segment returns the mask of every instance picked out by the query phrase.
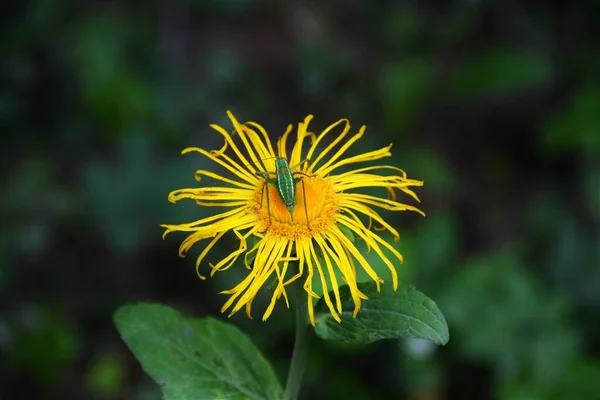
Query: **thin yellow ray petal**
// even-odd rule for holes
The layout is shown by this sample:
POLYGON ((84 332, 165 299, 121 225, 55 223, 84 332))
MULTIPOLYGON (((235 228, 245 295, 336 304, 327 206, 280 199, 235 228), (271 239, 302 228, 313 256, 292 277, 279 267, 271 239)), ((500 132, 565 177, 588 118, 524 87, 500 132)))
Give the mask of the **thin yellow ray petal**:
POLYGON ((275 305, 281 294, 282 289, 278 286, 274 291, 272 297, 268 306, 263 314, 262 320, 263 322, 267 320, 273 312, 275 305))
POLYGON ((244 257, 244 264, 246 268, 246 269, 250 270, 252 269, 252 265, 248 262, 248 257, 250 256, 258 250, 258 243, 251 248, 251 249, 247 251, 244 257))
POLYGON ((304 253, 302 249, 305 244, 304 243, 311 238, 300 238, 295 241, 295 252, 297 256, 298 260, 298 272, 285 282, 284 285, 286 286, 290 284, 295 281, 302 276, 304 272, 305 258, 304 253))
POLYGON ((260 132, 263 137, 263 142, 267 144, 269 156, 275 157, 276 155, 272 146, 271 143, 270 139, 266 131, 260 124, 250 121, 245 123, 247 124, 245 125, 249 125, 254 127, 260 132))
MULTIPOLYGON (((196 204, 205 207, 235 207, 245 205, 247 205, 248 201, 247 200, 243 201, 227 202, 221 202, 221 203, 217 201, 213 202, 204 201, 200 200, 195 200, 196 204)), ((221 201, 225 201, 223 200, 218 200, 221 201)))
POLYGON ((374 237, 378 235, 372 233, 372 232, 361 229, 361 227, 354 224, 353 221, 343 216, 340 216, 339 223, 345 226, 350 229, 362 239, 367 243, 369 243, 370 246, 380 258, 386 265, 390 271, 392 275, 393 285, 395 291, 398 284, 398 279, 396 270, 394 266, 391 262, 383 252, 379 246, 378 241, 374 237))
POLYGON ((220 229, 228 230, 239 229, 240 226, 256 226, 257 218, 255 214, 248 211, 247 207, 240 207, 239 210, 241 210, 240 215, 238 216, 222 220, 215 223, 212 225, 216 225, 220 229))
POLYGON ((253 299, 251 299, 245 304, 246 314, 249 319, 253 319, 251 315, 251 307, 253 299))
POLYGON ((234 307, 231 312, 232 315, 248 302, 255 298, 259 290, 264 286, 265 282, 272 274, 277 267, 277 259, 280 258, 285 248, 286 243, 279 240, 273 240, 272 242, 273 247, 266 262, 258 268, 254 267, 259 271, 254 280, 250 285, 234 307))
POLYGON ((278 154, 279 156, 284 157, 287 159, 287 139, 289 135, 293 128, 293 124, 289 124, 287 127, 285 132, 282 137, 281 137, 277 140, 278 154))
POLYGON ((363 168, 356 169, 332 176, 332 178, 336 179, 342 179, 350 175, 362 173, 369 171, 390 169, 401 173, 401 177, 406 180, 407 176, 405 171, 397 167, 389 165, 374 165, 376 166, 361 167, 363 168))
MULTIPOLYGON (((252 271, 237 285, 231 289, 225 290, 220 292, 220 294, 230 294, 230 296, 219 311, 223 313, 229 309, 233 304, 244 292, 251 283, 254 278, 252 271)), ((234 314, 234 312, 230 312, 229 317, 234 314)))
MULTIPOLYGON (((353 201, 342 201, 340 204, 340 209, 347 212, 351 209, 360 212, 371 219, 377 222, 391 233, 396 237, 399 237, 399 234, 395 228, 394 228, 381 217, 379 213, 374 210, 366 205, 362 203, 353 201)), ((370 223, 368 230, 372 227, 370 223)))
POLYGON ((393 211, 414 211, 424 216, 426 216, 424 212, 417 208, 409 205, 388 199, 381 198, 373 196, 360 193, 344 193, 340 196, 342 201, 349 200, 353 201, 372 205, 377 206, 381 208, 393 211))
POLYGON ((246 249, 237 249, 231 253, 226 257, 218 262, 217 264, 209 263, 209 265, 211 268, 210 276, 213 277, 215 273, 227 270, 236 262, 239 257, 246 249))
POLYGON ((173 192, 169 195, 169 199, 174 203, 184 199, 189 199, 201 201, 213 202, 220 205, 233 207, 236 205, 233 203, 239 203, 246 204, 252 197, 244 196, 245 197, 231 195, 230 194, 231 198, 225 198, 226 194, 215 193, 213 194, 201 193, 201 191, 188 191, 187 189, 183 189, 177 192, 173 192))
POLYGON ((213 172, 205 170, 197 170, 194 176, 197 182, 201 182, 203 176, 227 183, 246 190, 246 191, 255 189, 255 185, 251 183, 241 182, 227 178, 213 172))
MULTIPOLYGON (((306 135, 306 131, 309 123, 313 118, 313 115, 308 115, 304 120, 304 121, 298 124, 297 135, 297 139, 292 150, 291 156, 289 161, 291 166, 297 165, 302 159, 302 151, 304 139, 306 135)), ((305 170, 306 167, 303 164, 301 170, 305 170)))
POLYGON ((341 202, 339 205, 339 212, 347 214, 351 217, 366 230, 370 230, 372 225, 372 219, 369 215, 365 215, 367 218, 369 222, 368 226, 365 227, 364 223, 363 222, 357 214, 353 212, 353 207, 349 207, 346 205, 342 206, 341 202))
MULTIPOLYGON (((329 257, 332 252, 328 245, 323 239, 321 235, 315 235, 314 238, 315 241, 320 248, 328 270, 329 278, 331 282, 331 286, 333 290, 336 303, 336 309, 338 313, 342 313, 341 297, 340 299, 339 287, 333 266, 329 257)), ((341 320, 337 322, 341 322, 341 320)))
POLYGON ((245 224, 240 224, 236 229, 232 229, 240 241, 245 240, 249 240, 247 239, 254 235, 254 233, 258 228, 255 223, 256 222, 252 221, 245 224), (245 230, 247 231, 242 234, 243 233, 241 232, 245 230), (247 229, 250 228, 252 229, 247 229))
POLYGON ((194 231, 185 238, 180 245, 179 249, 179 253, 180 257, 185 257, 185 254, 198 242, 206 239, 213 238, 217 235, 228 231, 228 229, 214 229, 210 228, 212 229, 194 231))
MULTIPOLYGON (((222 311, 227 308, 232 304, 238 296, 242 294, 254 279, 258 272, 258 268, 249 268, 250 271, 246 277, 237 285, 233 288, 221 291, 220 294, 228 294, 232 295, 225 304, 222 309, 222 311)), ((264 252, 267 241, 262 240, 256 243, 258 244, 254 247, 257 247, 257 257, 264 252)))
POLYGON ((304 134, 305 138, 309 138, 310 140, 310 146, 312 146, 312 145, 316 139, 316 135, 313 132, 307 131, 304 134))
MULTIPOLYGON (((245 166, 253 175, 256 171, 250 163, 239 149, 231 136, 225 129, 220 126, 215 124, 212 124, 209 126, 222 135, 229 144, 236 155, 244 167, 245 166)), ((218 153, 221 155, 224 153, 218 153)))
POLYGON ((286 251, 287 249, 286 258, 282 270, 276 269, 278 280, 278 284, 276 289, 273 294, 269 305, 263 315, 263 321, 266 321, 271 314, 278 299, 283 295, 288 309, 290 305, 285 288, 285 286, 283 283, 286 272, 289 265, 289 260, 291 257, 291 251, 293 247, 293 242, 289 241, 286 241, 286 251))
MULTIPOLYGON (((358 289, 356 277, 356 273, 351 256, 345 248, 343 244, 339 241, 337 232, 333 231, 328 233, 328 240, 332 248, 339 258, 338 265, 343 275, 350 290, 351 296, 355 305, 354 312, 355 317, 361 305, 361 299, 366 299, 367 297, 358 289)), ((339 228, 335 227, 335 230, 339 231, 339 228)))
POLYGON ((225 162, 232 168, 238 171, 245 176, 246 182, 255 182, 257 179, 257 175, 254 173, 246 166, 241 165, 226 154, 220 150, 213 150, 208 152, 214 157, 221 159, 225 162))
POLYGON ((292 257, 291 254, 293 247, 293 241, 289 241, 287 244, 287 251, 286 258, 282 261, 284 262, 279 279, 283 296, 285 300, 287 308, 290 306, 289 302, 289 298, 287 297, 287 293, 285 289, 285 281, 284 279, 287 273, 288 268, 291 261, 297 261, 299 257, 292 257))
POLYGON ((211 273, 211 277, 217 272, 226 270, 230 268, 235 262, 242 253, 246 252, 247 248, 247 234, 243 235, 239 231, 244 230, 250 228, 252 224, 245 224, 247 225, 242 225, 232 230, 237 237, 240 241, 240 243, 237 250, 234 251, 215 265, 209 263, 210 267, 212 268, 211 273))
MULTIPOLYGON (((252 175, 250 174, 240 167, 241 168, 235 168, 222 160, 218 157, 203 149, 195 147, 190 148, 186 148, 181 154, 186 154, 192 151, 198 152, 208 158, 212 161, 220 165, 239 178, 251 184, 256 184, 259 178, 258 176, 252 175)), ((224 155, 219 157, 225 158, 224 155)), ((233 162, 236 164, 233 164, 237 166, 237 163, 233 162)))
POLYGON ((260 241, 261 245, 258 250, 255 258, 253 267, 252 271, 255 279, 259 276, 264 272, 265 268, 268 268, 269 260, 273 256, 273 252, 277 241, 273 239, 270 235, 268 235, 260 241))
MULTIPOLYGON (((398 189, 407 194, 417 201, 418 202, 420 202, 420 200, 416 193, 409 189, 405 187, 401 187, 398 189)), ((411 186, 423 186, 423 185, 422 181, 421 184, 411 184, 411 186)), ((415 181, 418 182, 420 181, 415 181)))
POLYGON ((349 131, 351 127, 349 121, 346 119, 341 119, 339 120, 322 131, 313 143, 307 154, 307 158, 311 160, 311 168, 308 169, 308 173, 311 173, 318 162, 326 155, 346 136, 349 131), (323 151, 319 152, 318 156, 313 160, 312 158, 316 150, 322 139, 336 127, 345 121, 345 126, 341 134, 328 145, 323 151))
POLYGON ((388 189, 402 189, 402 184, 395 183, 388 178, 379 177, 375 176, 370 177, 362 176, 357 176, 355 181, 348 181, 341 183, 339 182, 335 184, 336 191, 340 192, 352 189, 362 188, 377 187, 382 187, 388 189))
POLYGON ((359 132, 354 135, 343 144, 334 155, 315 171, 323 177, 329 174, 322 172, 328 169, 330 165, 331 165, 341 156, 357 141, 363 136, 366 127, 362 126, 359 131, 359 132))
POLYGON ((401 185, 405 183, 405 180, 401 177, 397 175, 385 175, 365 173, 357 173, 353 172, 352 174, 336 175, 329 175, 327 181, 337 185, 346 184, 358 180, 363 181, 367 181, 373 179, 380 181, 388 182, 394 185, 401 185))
MULTIPOLYGON (((375 240, 385 247, 396 256, 400 263, 403 263, 403 258, 402 254, 395 249, 392 245, 379 236, 375 234, 372 235, 372 236, 374 240, 375 240)), ((393 285, 394 290, 397 290, 397 282, 393 285)))
POLYGON ((205 239, 214 237, 214 235, 207 235, 205 232, 197 231, 188 235, 182 242, 179 247, 178 254, 182 258, 186 256, 186 254, 191 248, 196 243, 205 239))
POLYGON ((221 232, 215 236, 209 243, 201 253, 198 257, 196 261, 196 272, 199 278, 203 280, 206 278, 199 272, 199 268, 202 261, 215 244, 222 238, 225 233, 226 232, 221 232))
MULTIPOLYGON (((311 245, 310 248, 311 255, 315 263, 320 279, 322 287, 323 296, 326 304, 331 314, 335 320, 339 323, 341 320, 333 304, 329 295, 329 291, 326 277, 325 277, 321 263, 315 252, 314 245, 311 245)), ((329 262, 329 258, 327 256, 327 262, 329 262)))
MULTIPOLYGON (((261 245, 261 241, 257 241, 257 242, 251 249, 246 252, 244 260, 244 264, 248 270, 252 270, 252 266, 248 263, 248 257, 252 255, 253 253, 257 252, 260 245, 261 245)), ((251 230, 252 234, 255 235, 254 231, 258 229, 256 226, 255 228, 251 230)))
POLYGON ((404 207, 412 207, 412 206, 390 199, 376 196, 368 195, 363 193, 351 192, 345 192, 340 195, 342 201, 350 201, 363 203, 373 205, 382 208, 395 211, 403 211, 407 209, 404 207))
POLYGON ((259 159, 268 158, 274 156, 270 150, 271 145, 269 138, 265 143, 261 136, 254 130, 250 127, 251 121, 245 123, 241 126, 248 138, 254 147, 258 154, 259 159))
POLYGON ((321 167, 317 172, 322 176, 327 176, 333 171, 342 166, 347 165, 363 162, 371 161, 375 161, 382 158, 391 156, 391 152, 389 150, 391 147, 391 145, 380 149, 343 159, 337 162, 326 167, 321 167))
POLYGON ((383 281, 372 268, 355 246, 343 233, 340 229, 336 227, 330 231, 339 241, 343 246, 359 263, 363 269, 376 284, 377 286, 377 290, 380 291, 380 283, 383 281))
POLYGON ((253 198, 254 192, 245 191, 241 192, 236 192, 227 190, 221 191, 219 190, 227 188, 214 187, 212 188, 186 188, 173 191, 168 195, 168 200, 173 203, 175 203, 183 199, 189 199, 205 201, 211 201, 234 202, 243 200, 248 201, 253 198))
POLYGON ((308 272, 307 277, 303 286, 305 291, 307 292, 307 309, 310 323, 315 327, 314 310, 314 306, 313 302, 316 297, 318 300, 318 297, 312 289, 312 280, 314 273, 314 269, 312 263, 312 257, 310 251, 311 244, 305 240, 300 243, 301 249, 305 259, 308 272))
POLYGON ((265 242, 265 246, 260 253, 256 255, 253 271, 257 271, 253 282, 242 297, 242 299, 251 297, 253 298, 263 285, 265 280, 269 277, 277 266, 276 260, 281 257, 281 254, 284 250, 284 243, 276 238, 267 236, 264 240, 265 242))
POLYGON ((304 258, 306 262, 307 270, 308 270, 307 277, 303 286, 305 291, 314 298, 320 298, 312 289, 312 279, 314 275, 314 270, 313 261, 311 253, 312 243, 308 241, 303 241, 302 246, 302 250, 304 254, 304 258))
POLYGON ((316 326, 315 321, 314 313, 314 309, 313 298, 309 295, 311 294, 307 294, 307 309, 309 321, 310 324, 314 327, 316 326))
POLYGON ((351 172, 353 173, 346 173, 339 175, 330 175, 325 178, 330 184, 335 186, 336 190, 340 191, 342 187, 346 187, 347 184, 370 183, 385 183, 391 187, 402 190, 410 186, 423 186, 423 181, 407 179, 398 175, 385 175, 373 174, 357 173, 351 172))
POLYGON ((289 259, 291 250, 290 242, 286 239, 281 239, 284 243, 284 252, 288 252, 285 257, 281 257, 276 260, 277 267, 275 270, 278 282, 277 281, 277 286, 283 286, 285 271, 289 263, 289 259), (283 267, 279 269, 279 263, 283 261, 283 267))
MULTIPOLYGON (((257 272, 252 269, 244 279, 234 287, 232 288, 220 291, 219 294, 226 294, 230 296, 226 303, 221 307, 221 312, 223 312, 232 305, 235 300, 245 292, 255 278, 257 272)), ((232 311, 229 315, 233 315, 232 311)))
POLYGON ((258 154, 258 161, 255 166, 259 172, 268 172, 268 167, 266 161, 271 159, 273 160, 276 158, 270 154, 268 149, 264 145, 259 135, 254 131, 250 128, 244 125, 242 125, 243 128, 252 141, 253 139, 258 141, 262 144, 256 149, 258 154))
MULTIPOLYGON (((238 135, 245 147, 248 154, 253 162, 259 163, 259 157, 257 157, 254 151, 256 146, 251 145, 246 136, 246 131, 243 129, 242 124, 240 124, 231 111, 227 110, 227 114, 231 121, 238 135)), ((259 140, 258 146, 262 145, 259 140)), ((257 143, 251 143, 255 145, 257 143)))
POLYGON ((173 231, 193 231, 197 230, 199 226, 210 223, 213 223, 213 221, 221 220, 227 218, 232 218, 236 223, 237 220, 231 216, 238 214, 247 212, 245 208, 240 207, 240 208, 233 209, 228 211, 186 224, 161 224, 160 226, 165 228, 168 230, 163 234, 163 238, 169 233, 173 231))
POLYGON ((256 191, 256 187, 252 187, 252 189, 246 189, 224 186, 201 186, 203 187, 186 188, 178 189, 171 192, 171 194, 182 192, 196 193, 200 196, 204 195, 211 196, 216 196, 221 195, 225 197, 230 198, 230 196, 238 196, 240 199, 243 196, 252 197, 256 191))
MULTIPOLYGON (((197 242, 201 240, 216 236, 218 234, 232 230, 235 225, 232 225, 230 221, 224 221, 227 223, 224 224, 220 221, 206 227, 202 227, 195 229, 191 230, 193 233, 187 236, 183 241, 180 246, 179 255, 183 257, 186 252, 197 242)), ((249 218, 245 217, 234 222, 237 223, 243 224, 248 222, 249 218)), ((186 231, 182 229, 178 229, 178 230, 186 231)), ((250 221, 254 221, 251 218, 250 221)))

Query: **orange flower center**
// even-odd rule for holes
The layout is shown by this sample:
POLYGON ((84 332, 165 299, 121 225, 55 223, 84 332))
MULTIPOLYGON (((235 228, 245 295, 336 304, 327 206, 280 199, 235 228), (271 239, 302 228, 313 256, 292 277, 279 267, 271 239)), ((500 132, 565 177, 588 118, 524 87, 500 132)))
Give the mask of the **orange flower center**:
POLYGON ((332 186, 320 177, 316 176, 304 176, 295 184, 295 199, 293 213, 289 211, 276 186, 269 183, 259 185, 253 199, 256 212, 261 225, 260 229, 261 233, 266 231, 276 236, 294 239, 301 237, 312 236, 314 232, 320 232, 335 224, 335 218, 338 208, 338 203, 336 193, 332 186))

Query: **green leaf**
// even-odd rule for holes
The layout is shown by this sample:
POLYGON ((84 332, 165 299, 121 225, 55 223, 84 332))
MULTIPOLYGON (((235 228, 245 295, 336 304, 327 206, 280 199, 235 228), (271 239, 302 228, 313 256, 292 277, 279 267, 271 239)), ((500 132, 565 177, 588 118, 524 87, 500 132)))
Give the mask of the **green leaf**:
POLYGON ((186 318, 177 311, 165 306, 156 304, 139 304, 121 307, 114 315, 114 321, 123 339, 139 361, 146 373, 161 385, 164 397, 168 400, 201 399, 281 399, 283 391, 272 368, 252 342, 236 327, 212 318, 186 318))
POLYGON ((395 292, 390 284, 381 285, 381 293, 377 292, 375 283, 367 283, 358 286, 360 290, 368 296, 368 300, 363 301, 361 308, 355 319, 353 315, 354 305, 347 285, 340 289, 343 311, 341 315, 342 322, 338 323, 327 310, 323 300, 318 304, 323 313, 316 318, 315 331, 317 335, 326 340, 365 344, 384 339, 405 338, 417 338, 431 341, 437 344, 445 345, 449 340, 449 331, 444 317, 434 302, 422 293, 409 286, 401 286, 395 292))

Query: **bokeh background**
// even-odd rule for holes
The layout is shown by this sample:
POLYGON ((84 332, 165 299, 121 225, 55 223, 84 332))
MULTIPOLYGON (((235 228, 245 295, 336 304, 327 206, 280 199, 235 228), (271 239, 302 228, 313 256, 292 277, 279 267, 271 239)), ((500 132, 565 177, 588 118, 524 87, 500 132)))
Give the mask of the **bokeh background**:
MULTIPOLYGON (((230 127, 224 111, 231 109, 239 119, 259 121, 276 138, 292 123, 314 112, 313 132, 345 116, 356 126, 369 125, 361 150, 394 142, 392 162, 427 184, 419 192, 427 218, 412 214, 388 217, 401 226, 402 278, 433 298, 449 320, 451 343, 441 348, 420 341, 387 341, 364 347, 342 346, 313 339, 303 395, 305 399, 600 399, 600 23, 600 3, 590 0, 566 2, 480 0, 351 2, 341 1, 102 1, 33 0, 3 3, 0 51, 1 194, 0 199, 0 399, 159 399, 161 391, 142 371, 113 328, 111 315, 121 304, 140 301, 162 302, 194 316, 218 315, 225 298, 215 293, 234 284, 245 272, 240 269, 203 282, 196 278, 194 259, 202 244, 183 260, 176 253, 183 236, 174 234, 162 241, 160 223, 192 221, 208 212, 190 203, 169 204, 168 191, 195 185, 194 170, 211 167, 200 155, 178 155, 185 146, 220 147, 220 138, 207 127, 210 122, 230 127)), ((228 320, 247 331, 284 379, 293 341, 293 313, 280 306, 266 324, 258 318, 262 300, 252 321, 241 313, 228 320)), ((233 238, 213 251, 230 252, 233 238)))

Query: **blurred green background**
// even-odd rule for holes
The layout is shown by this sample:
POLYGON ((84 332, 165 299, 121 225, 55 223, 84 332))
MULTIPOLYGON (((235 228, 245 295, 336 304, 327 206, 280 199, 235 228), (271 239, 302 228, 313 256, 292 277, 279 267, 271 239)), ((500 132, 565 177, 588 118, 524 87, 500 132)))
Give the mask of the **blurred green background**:
MULTIPOLYGON (((230 127, 224 111, 230 108, 241 121, 254 120, 264 125, 274 138, 309 113, 315 113, 314 132, 345 116, 356 126, 369 125, 361 150, 394 142, 392 162, 427 184, 419 192, 427 218, 412 214, 388 216, 401 232, 402 276, 436 301, 450 325, 451 342, 442 348, 415 340, 387 341, 364 347, 349 347, 314 340, 302 396, 307 399, 600 399, 600 3, 593 1, 559 2, 482 0, 399 2, 289 1, 99 1, 35 0, 3 3, 0 51, 1 191, 0 206, 0 399, 159 399, 160 390, 142 371, 113 328, 111 314, 123 303, 142 301, 162 302, 196 316, 218 315, 225 298, 215 292, 234 285, 245 272, 234 269, 203 282, 197 279, 193 264, 202 244, 183 260, 176 256, 183 235, 172 234, 163 242, 159 224, 197 220, 208 213, 192 203, 168 204, 168 191, 195 185, 194 170, 212 166, 200 156, 178 154, 186 146, 218 147, 222 140, 207 127, 210 122, 230 127)), ((240 313, 229 320, 251 336, 285 380, 293 339, 293 314, 281 304, 265 324, 258 317, 267 297, 257 302, 254 321, 240 313)), ((222 241, 215 257, 233 247, 234 239, 222 241)))

